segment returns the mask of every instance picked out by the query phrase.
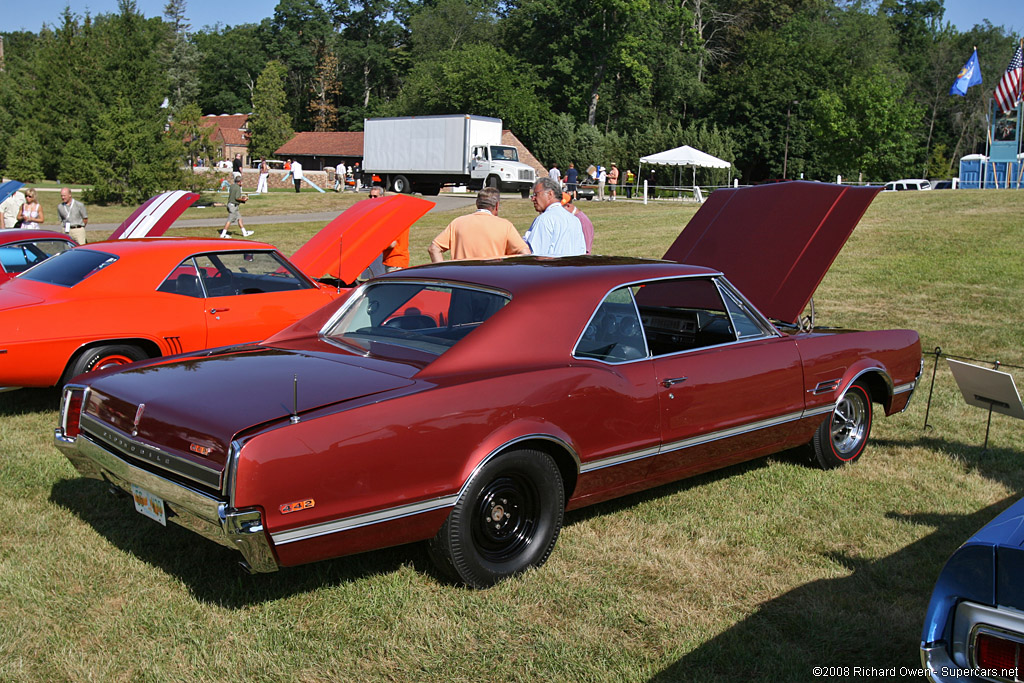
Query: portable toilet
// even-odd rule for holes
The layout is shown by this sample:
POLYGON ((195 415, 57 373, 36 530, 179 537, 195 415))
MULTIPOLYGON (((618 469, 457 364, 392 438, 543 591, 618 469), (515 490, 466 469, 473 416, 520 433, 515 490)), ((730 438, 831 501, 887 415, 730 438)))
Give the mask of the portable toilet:
POLYGON ((961 189, 980 189, 983 183, 986 163, 988 158, 984 155, 978 154, 972 154, 961 157, 959 180, 961 189))

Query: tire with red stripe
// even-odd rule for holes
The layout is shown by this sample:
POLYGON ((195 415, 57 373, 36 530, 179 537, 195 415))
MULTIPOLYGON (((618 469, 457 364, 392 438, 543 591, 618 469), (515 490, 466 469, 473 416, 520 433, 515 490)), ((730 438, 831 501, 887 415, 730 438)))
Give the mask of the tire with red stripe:
POLYGON ((830 469, 854 462, 861 456, 869 441, 872 419, 872 405, 870 393, 864 385, 858 382, 850 386, 837 403, 833 411, 822 423, 816 431, 812 440, 812 444, 816 462, 824 469, 830 469))

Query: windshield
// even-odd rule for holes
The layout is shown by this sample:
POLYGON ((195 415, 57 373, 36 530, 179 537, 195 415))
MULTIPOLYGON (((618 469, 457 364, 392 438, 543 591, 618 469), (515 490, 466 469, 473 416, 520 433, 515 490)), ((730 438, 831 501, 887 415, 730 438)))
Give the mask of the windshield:
POLYGON ((117 261, 119 257, 111 254, 89 249, 73 249, 49 258, 21 274, 20 278, 42 282, 67 287, 72 287, 96 272, 117 261))
POLYGON ((23 241, 0 246, 0 269, 9 273, 19 273, 44 260, 58 253, 68 250, 72 246, 65 240, 37 240, 35 241, 23 241))
POLYGON ((508 146, 491 146, 492 161, 507 161, 518 162, 518 153, 516 148, 508 146))
POLYGON ((358 291, 347 304, 341 317, 326 327, 322 334, 326 337, 367 352, 372 352, 374 344, 383 343, 411 348, 439 356, 473 331, 509 302, 509 297, 502 293, 446 284, 395 281, 371 284, 358 291))

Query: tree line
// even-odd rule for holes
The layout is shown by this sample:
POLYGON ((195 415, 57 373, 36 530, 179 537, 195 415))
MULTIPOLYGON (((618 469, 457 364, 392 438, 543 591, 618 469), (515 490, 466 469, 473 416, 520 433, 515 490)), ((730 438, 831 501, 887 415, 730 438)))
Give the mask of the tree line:
MULTIPOLYGON (((5 175, 30 182, 42 177, 93 184, 93 201, 139 201, 159 190, 192 182, 181 168, 213 149, 198 123, 202 114, 252 112, 252 153, 270 154, 296 131, 361 130, 364 117, 463 113, 499 117, 545 164, 634 166, 640 156, 687 144, 735 163, 735 175, 747 182, 786 177, 881 182, 900 177, 952 176, 961 155, 985 151, 987 101, 1013 53, 1016 38, 987 22, 962 32, 943 21, 943 0, 443 0, 279 0, 273 15, 257 23, 191 27, 186 0, 169 0, 162 17, 142 17, 133 0, 120 0, 117 13, 81 17, 66 10, 38 32, 4 33, 5 61, 0 77, 0 161, 5 175), (978 47, 985 82, 962 98, 948 95, 950 85, 974 46, 978 47)), ((699 182, 724 182, 725 171, 705 170, 699 182)))

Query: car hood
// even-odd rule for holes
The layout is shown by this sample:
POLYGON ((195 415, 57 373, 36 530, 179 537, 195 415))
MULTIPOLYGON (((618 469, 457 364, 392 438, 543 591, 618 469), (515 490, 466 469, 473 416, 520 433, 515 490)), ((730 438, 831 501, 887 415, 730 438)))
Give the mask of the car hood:
POLYGON ((796 322, 832 263, 880 188, 874 187, 850 187, 830 184, 796 181, 758 186, 714 191, 665 254, 664 259, 718 269, 768 317, 791 323, 796 322))
POLYGON ((359 365, 359 358, 350 363, 342 356, 326 357, 312 353, 249 345, 144 362, 107 374, 99 373, 89 376, 90 395, 84 411, 83 424, 92 435, 108 426, 142 444, 152 445, 176 457, 188 459, 206 467, 223 468, 232 440, 238 433, 249 428, 330 405, 412 385, 412 379, 359 365))
POLYGON ((23 187, 25 183, 15 180, 10 180, 0 184, 0 203, 23 187))
POLYGON ((178 190, 166 192, 156 195, 145 202, 122 223, 110 236, 108 240, 149 237, 158 237, 164 234, 173 222, 190 206, 201 196, 196 193, 178 190))
POLYGON ((353 283, 358 277, 392 241, 434 206, 434 202, 406 195, 394 195, 389 197, 359 201, 324 227, 291 257, 290 261, 312 278, 318 279, 326 275, 347 283, 353 283))

